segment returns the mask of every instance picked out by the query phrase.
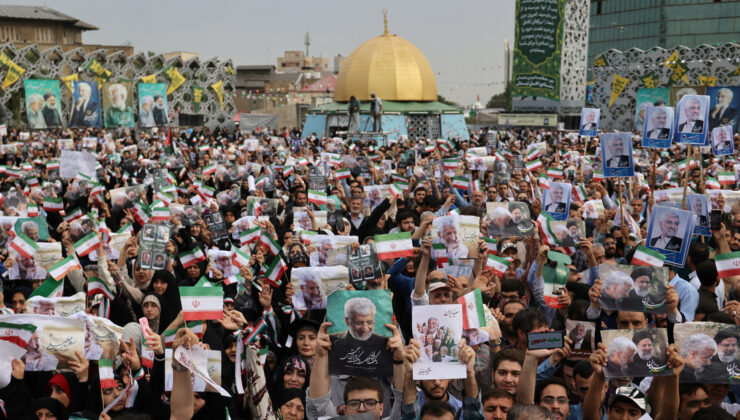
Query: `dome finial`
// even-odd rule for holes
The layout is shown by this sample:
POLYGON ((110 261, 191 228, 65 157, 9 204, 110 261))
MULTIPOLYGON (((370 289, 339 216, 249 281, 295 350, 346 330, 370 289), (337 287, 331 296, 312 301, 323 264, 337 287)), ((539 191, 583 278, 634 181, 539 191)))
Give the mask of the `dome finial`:
POLYGON ((388 11, 387 9, 383 9, 382 11, 384 18, 384 35, 389 35, 388 28, 388 21, 387 19, 388 11))

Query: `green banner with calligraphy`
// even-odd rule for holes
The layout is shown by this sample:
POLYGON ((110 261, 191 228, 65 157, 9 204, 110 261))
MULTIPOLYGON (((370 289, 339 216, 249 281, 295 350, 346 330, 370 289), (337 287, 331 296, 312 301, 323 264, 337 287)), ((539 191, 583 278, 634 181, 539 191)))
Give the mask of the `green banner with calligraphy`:
POLYGON ((564 26, 564 15, 566 0, 516 0, 516 20, 515 47, 513 55, 513 75, 511 96, 536 96, 559 101, 561 56, 564 26))

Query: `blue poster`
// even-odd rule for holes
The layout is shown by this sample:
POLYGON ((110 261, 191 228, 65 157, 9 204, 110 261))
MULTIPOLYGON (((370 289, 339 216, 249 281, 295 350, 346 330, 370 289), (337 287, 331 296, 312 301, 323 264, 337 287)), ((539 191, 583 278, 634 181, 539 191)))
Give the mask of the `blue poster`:
POLYGON ((642 130, 642 146, 649 148, 670 148, 672 138, 671 133, 673 125, 674 115, 674 111, 673 107, 657 106, 646 108, 644 126, 642 130))
POLYGON ((734 155, 733 127, 730 125, 714 127, 711 131, 712 147, 713 154, 716 156, 730 156, 734 155))
POLYGON ((139 127, 162 127, 168 125, 168 117, 166 93, 167 91, 167 84, 163 83, 138 83, 139 112, 139 127))
POLYGON ((683 266, 685 262, 687 252, 696 221, 696 216, 691 212, 687 210, 682 210, 671 207, 655 206, 653 209, 648 226, 647 239, 647 247, 666 256, 665 264, 677 266, 683 266))
POLYGON ((708 125, 707 121, 709 116, 709 96, 703 95, 684 95, 677 104, 674 131, 674 142, 696 145, 708 145, 708 125))
POLYGON ((732 132, 737 133, 740 129, 739 125, 740 115, 740 86, 726 86, 722 87, 708 87, 705 92, 710 98, 709 125, 710 130, 720 126, 732 126, 732 132))
POLYGON ((709 223, 709 214, 708 197, 703 194, 687 194, 687 202, 689 210, 696 216, 696 220, 693 235, 711 236, 711 233, 709 223))
POLYGON ((596 108, 582 108, 581 119, 581 123, 579 133, 580 136, 587 136, 594 137, 597 135, 600 113, 600 109, 596 108))
POLYGON ((544 190, 543 197, 543 211, 547 212, 554 220, 559 221, 567 220, 569 214, 572 185, 568 183, 563 183, 551 182, 549 188, 544 190))
POLYGON ((70 127, 100 127, 101 123, 101 106, 98 86, 97 82, 79 81, 73 81, 73 88, 72 105, 70 123, 70 127))
POLYGON ((634 175, 634 171, 632 151, 632 144, 631 133, 627 132, 621 133, 605 133, 601 135, 601 157, 603 164, 603 171, 604 177, 630 177, 634 175))

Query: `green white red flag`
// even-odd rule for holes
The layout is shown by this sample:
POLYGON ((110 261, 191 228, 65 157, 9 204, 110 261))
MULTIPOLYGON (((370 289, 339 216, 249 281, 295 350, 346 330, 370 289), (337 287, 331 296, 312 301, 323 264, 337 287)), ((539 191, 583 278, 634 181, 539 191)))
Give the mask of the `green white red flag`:
POLYGON ((12 249, 25 258, 32 258, 39 247, 34 241, 27 236, 22 233, 17 233, 15 238, 11 241, 10 248, 12 249))
POLYGON ((413 256, 413 246, 411 238, 411 232, 402 232, 398 233, 375 235, 375 242, 377 254, 379 260, 400 258, 400 257, 413 256))
POLYGON ((463 308, 463 330, 486 327, 485 313, 480 288, 476 288, 476 289, 457 299, 457 302, 461 304, 463 308))
POLYGON ((33 335, 37 328, 36 325, 7 322, 0 322, 0 339, 10 342, 22 348, 25 348, 33 335))
POLYGON ((222 319, 223 315, 223 289, 220 285, 207 287, 179 287, 183 317, 185 321, 199 320, 222 319))
POLYGON ((666 257, 658 252, 648 248, 642 245, 638 245, 637 249, 635 251, 631 260, 631 264, 635 265, 650 266, 659 267, 663 267, 666 257))
POLYGON ((717 270, 719 278, 725 278, 740 275, 740 251, 734 252, 715 255, 715 263, 717 270))

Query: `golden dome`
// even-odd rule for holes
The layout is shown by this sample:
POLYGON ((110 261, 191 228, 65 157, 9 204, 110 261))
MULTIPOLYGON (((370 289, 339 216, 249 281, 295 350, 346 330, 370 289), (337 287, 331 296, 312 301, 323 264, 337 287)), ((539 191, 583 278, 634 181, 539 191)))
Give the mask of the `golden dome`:
POLYGON ((354 50, 341 66, 335 85, 334 98, 335 102, 347 102, 352 94, 361 101, 370 100, 370 95, 373 91, 381 100, 400 101, 437 101, 436 81, 431 66, 420 50, 411 43, 397 35, 389 34, 386 27, 384 34, 367 41, 354 50))

